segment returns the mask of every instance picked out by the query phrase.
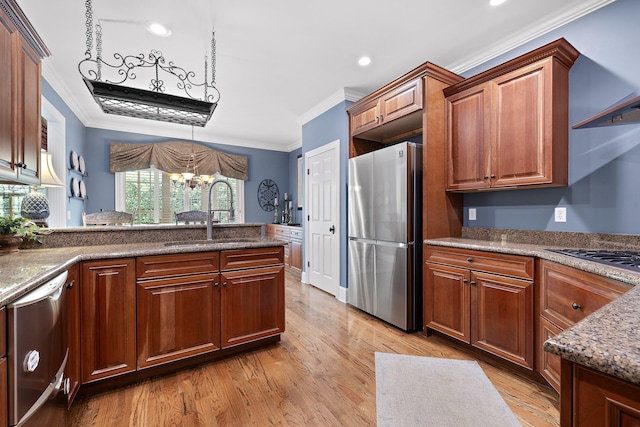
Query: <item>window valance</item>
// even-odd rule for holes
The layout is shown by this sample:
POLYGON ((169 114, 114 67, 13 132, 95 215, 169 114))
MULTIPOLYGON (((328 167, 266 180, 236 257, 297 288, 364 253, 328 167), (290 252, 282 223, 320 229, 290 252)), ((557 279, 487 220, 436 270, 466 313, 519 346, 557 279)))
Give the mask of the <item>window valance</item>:
POLYGON ((227 177, 244 180, 248 180, 248 160, 246 156, 234 155, 215 150, 201 145, 188 142, 170 142, 147 144, 126 143, 112 142, 110 146, 110 169, 111 173, 145 169, 154 166, 158 169, 170 173, 179 173, 183 172, 192 152, 195 154, 195 159, 199 173, 205 175, 212 175, 217 172, 227 177))

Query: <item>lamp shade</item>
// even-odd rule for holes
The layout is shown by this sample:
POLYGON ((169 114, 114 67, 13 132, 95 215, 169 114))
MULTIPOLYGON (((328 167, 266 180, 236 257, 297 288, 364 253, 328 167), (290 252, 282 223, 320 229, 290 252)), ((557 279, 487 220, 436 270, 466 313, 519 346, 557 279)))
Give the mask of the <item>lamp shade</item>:
POLYGON ((50 153, 42 151, 41 154, 41 186, 48 187, 64 187, 65 185, 56 174, 52 162, 52 156, 50 153))

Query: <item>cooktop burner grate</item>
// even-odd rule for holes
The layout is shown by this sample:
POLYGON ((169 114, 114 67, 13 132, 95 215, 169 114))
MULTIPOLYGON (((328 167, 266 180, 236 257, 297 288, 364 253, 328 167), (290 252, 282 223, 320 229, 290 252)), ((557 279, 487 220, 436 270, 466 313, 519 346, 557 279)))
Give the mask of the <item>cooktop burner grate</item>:
POLYGON ((632 251, 598 250, 568 249, 547 249, 547 251, 568 255, 605 264, 636 271, 640 271, 640 252, 632 251))

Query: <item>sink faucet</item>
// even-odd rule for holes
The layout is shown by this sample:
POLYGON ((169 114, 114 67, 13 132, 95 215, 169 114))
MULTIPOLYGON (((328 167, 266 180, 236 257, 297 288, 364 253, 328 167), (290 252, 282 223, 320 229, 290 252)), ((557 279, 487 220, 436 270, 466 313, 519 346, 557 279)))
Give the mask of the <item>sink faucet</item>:
POLYGON ((209 207, 207 214, 207 240, 212 240, 212 226, 213 222, 214 212, 229 212, 229 218, 230 220, 234 218, 233 197, 233 191, 231 185, 227 181, 218 179, 212 182, 209 191, 208 199, 209 207), (214 188, 217 184, 225 184, 229 189, 228 193, 229 197, 229 209, 212 209, 211 202, 212 193, 214 188))

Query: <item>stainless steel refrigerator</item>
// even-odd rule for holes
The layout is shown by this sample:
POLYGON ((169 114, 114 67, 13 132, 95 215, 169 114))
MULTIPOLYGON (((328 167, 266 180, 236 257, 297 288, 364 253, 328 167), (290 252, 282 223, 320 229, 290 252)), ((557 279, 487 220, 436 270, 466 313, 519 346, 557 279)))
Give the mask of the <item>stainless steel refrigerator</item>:
POLYGON ((420 329, 422 321, 421 239, 422 157, 422 146, 409 142, 404 142, 349 159, 348 210, 348 278, 347 303, 407 331, 420 329))

